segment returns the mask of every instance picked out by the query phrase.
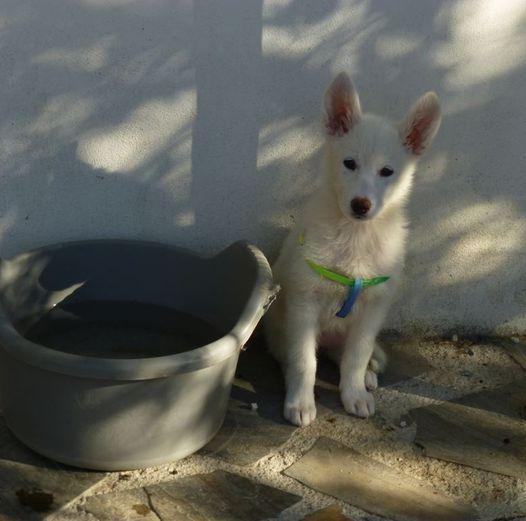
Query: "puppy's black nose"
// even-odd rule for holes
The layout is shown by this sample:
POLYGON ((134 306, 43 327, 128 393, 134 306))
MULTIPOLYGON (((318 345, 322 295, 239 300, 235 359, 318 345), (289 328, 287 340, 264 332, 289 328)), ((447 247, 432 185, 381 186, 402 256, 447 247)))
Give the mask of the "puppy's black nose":
POLYGON ((365 216, 371 208, 372 204, 370 200, 366 198, 362 197, 356 197, 351 200, 351 208, 355 215, 360 216, 365 216))

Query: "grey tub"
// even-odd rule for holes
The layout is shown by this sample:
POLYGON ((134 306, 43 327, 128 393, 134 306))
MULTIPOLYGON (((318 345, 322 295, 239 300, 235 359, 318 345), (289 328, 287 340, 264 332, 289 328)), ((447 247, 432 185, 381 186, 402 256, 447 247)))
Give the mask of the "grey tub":
POLYGON ((239 353, 276 293, 268 263, 259 249, 244 243, 235 243, 215 257, 204 258, 179 248, 149 242, 108 240, 67 243, 33 251, 0 262, 0 401, 7 425, 21 441, 36 451, 54 460, 81 467, 105 470, 131 469, 156 465, 181 458, 199 449, 213 437, 223 422, 239 353), (65 300, 81 302, 85 300, 132 301, 169 307, 192 314, 220 327, 226 334, 208 345, 177 354, 145 358, 117 359, 77 355, 52 349, 29 341, 23 336, 25 327, 65 300))

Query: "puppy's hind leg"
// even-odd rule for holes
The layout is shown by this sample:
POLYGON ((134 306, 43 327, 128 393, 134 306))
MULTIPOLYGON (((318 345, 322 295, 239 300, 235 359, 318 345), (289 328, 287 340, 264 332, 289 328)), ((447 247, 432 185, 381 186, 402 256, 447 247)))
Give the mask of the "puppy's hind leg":
POLYGON ((365 377, 365 385, 368 391, 376 390, 378 386, 378 374, 383 372, 386 367, 388 358, 385 352, 379 344, 376 341, 374 347, 366 372, 365 377))
MULTIPOLYGON (((378 385, 378 381, 377 372, 374 368, 378 367, 375 362, 373 364, 374 353, 370 361, 365 374, 364 381, 366 389, 370 391, 377 389, 378 385)), ((344 346, 343 345, 339 346, 335 346, 325 349, 323 352, 328 358, 339 366, 340 366, 342 359, 344 350, 344 346)))
POLYGON ((372 391, 378 388, 378 377, 376 372, 369 368, 367 368, 364 379, 365 385, 367 391, 372 391))
POLYGON ((381 346, 376 341, 371 359, 370 359, 368 368, 372 371, 377 374, 383 372, 386 367, 388 359, 387 355, 381 346))

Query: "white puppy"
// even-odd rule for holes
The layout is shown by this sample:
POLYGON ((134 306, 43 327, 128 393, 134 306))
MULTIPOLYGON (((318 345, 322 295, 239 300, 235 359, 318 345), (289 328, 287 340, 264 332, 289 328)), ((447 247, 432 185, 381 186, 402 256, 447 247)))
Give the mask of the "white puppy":
POLYGON ((402 122, 395 124, 381 117, 362 113, 358 96, 348 76, 342 72, 334 80, 325 94, 326 138, 321 186, 306 205, 302 216, 290 233, 273 268, 275 277, 283 290, 266 317, 266 330, 270 350, 281 363, 286 381, 285 418, 296 425, 306 426, 316 418, 314 393, 317 347, 326 345, 340 364, 340 396, 346 411, 365 418, 374 413, 374 397, 369 391, 376 387, 376 372, 382 368, 386 358, 376 343, 376 338, 395 292, 403 269, 407 231, 406 205, 418 157, 428 148, 440 125, 440 107, 436 94, 429 92, 418 99, 402 122))

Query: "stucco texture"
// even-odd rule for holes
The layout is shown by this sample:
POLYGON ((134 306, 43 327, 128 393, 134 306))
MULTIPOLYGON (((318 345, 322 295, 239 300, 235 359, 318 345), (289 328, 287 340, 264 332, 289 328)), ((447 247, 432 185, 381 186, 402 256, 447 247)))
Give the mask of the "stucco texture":
POLYGON ((444 122, 432 150, 421 165, 410 206, 411 236, 406 278, 388 324, 394 328, 430 333, 495 331, 508 334, 526 331, 525 211, 526 201, 526 3, 522 0, 383 1, 379 0, 204 1, 142 0, 3 0, 0 17, 0 253, 3 257, 45 243, 76 239, 118 237, 165 241, 213 253, 235 240, 248 238, 273 258, 284 235, 318 178, 321 96, 334 71, 348 70, 360 91, 363 108, 399 119, 414 99, 426 90, 435 89, 443 102, 444 122))

